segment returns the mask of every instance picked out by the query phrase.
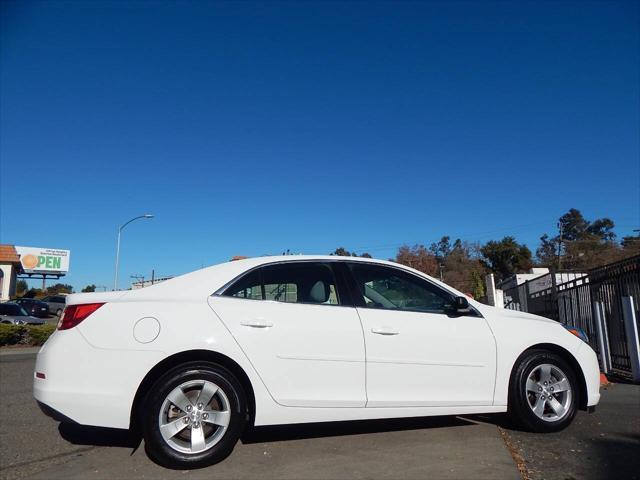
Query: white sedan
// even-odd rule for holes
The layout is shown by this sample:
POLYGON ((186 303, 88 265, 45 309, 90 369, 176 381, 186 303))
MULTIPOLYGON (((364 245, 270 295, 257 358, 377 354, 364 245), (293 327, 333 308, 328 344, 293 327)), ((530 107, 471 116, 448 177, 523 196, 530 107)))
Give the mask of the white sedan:
POLYGON ((228 456, 246 426, 403 417, 509 412, 522 427, 539 432, 557 431, 569 425, 578 409, 592 410, 599 400, 599 368, 596 355, 585 341, 552 320, 524 313, 490 307, 464 297, 460 292, 411 268, 385 261, 333 256, 287 256, 246 259, 213 266, 141 290, 70 295, 56 331, 38 353, 33 393, 43 410, 55 418, 86 425, 130 429, 142 432, 149 457, 163 465, 180 469, 207 466, 228 456))

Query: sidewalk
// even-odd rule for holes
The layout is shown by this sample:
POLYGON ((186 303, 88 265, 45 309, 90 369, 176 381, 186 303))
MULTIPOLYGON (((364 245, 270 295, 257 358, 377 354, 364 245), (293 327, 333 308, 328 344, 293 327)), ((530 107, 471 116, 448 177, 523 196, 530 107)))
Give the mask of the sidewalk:
POLYGON ((0 356, 13 355, 34 355, 38 353, 42 347, 0 347, 0 356))
POLYGON ((38 353, 41 347, 0 347, 0 356, 24 355, 33 355, 38 353))

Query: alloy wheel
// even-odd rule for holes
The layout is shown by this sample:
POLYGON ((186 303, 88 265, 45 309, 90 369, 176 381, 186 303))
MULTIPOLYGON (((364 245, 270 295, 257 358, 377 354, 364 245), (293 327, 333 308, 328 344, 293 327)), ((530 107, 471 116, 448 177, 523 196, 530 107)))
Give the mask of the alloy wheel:
POLYGON ((567 376, 561 369, 554 365, 550 364, 542 364, 535 367, 528 376, 526 382, 525 391, 529 406, 535 415, 543 421, 554 422, 564 418, 569 412, 573 398, 571 384, 567 376))
POLYGON ((173 449, 182 453, 195 454, 208 450, 218 443, 225 433, 229 425, 230 419, 230 404, 225 392, 214 383, 206 380, 193 380, 181 384, 172 390, 166 397, 161 407, 158 421, 161 435, 165 442, 173 449))

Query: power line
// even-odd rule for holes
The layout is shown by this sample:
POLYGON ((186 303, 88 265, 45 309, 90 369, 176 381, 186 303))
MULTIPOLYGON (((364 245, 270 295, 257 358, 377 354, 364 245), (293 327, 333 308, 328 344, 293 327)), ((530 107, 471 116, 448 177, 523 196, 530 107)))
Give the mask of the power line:
MULTIPOLYGON (((454 235, 449 235, 450 238, 456 238, 471 237, 475 239, 485 238, 497 233, 509 233, 516 234, 522 232, 521 228, 536 227, 534 226, 548 225, 549 222, 538 222, 526 224, 518 225, 512 227, 508 227, 497 229, 473 233, 461 233, 459 232, 454 235)), ((360 246, 348 247, 359 252, 357 253, 380 251, 398 248, 405 245, 412 245, 430 243, 422 241, 402 242, 387 244, 383 244, 364 246, 360 246)), ((335 245, 331 247, 326 246, 322 247, 293 248, 292 251, 328 251, 337 248, 335 245)), ((434 241, 439 241, 442 235, 434 241)))

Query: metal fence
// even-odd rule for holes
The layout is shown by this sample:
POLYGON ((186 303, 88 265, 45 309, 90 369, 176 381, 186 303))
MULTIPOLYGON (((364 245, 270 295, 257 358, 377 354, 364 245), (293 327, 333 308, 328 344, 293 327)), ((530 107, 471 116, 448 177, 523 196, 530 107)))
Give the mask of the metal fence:
MULTIPOLYGON (((594 305, 598 302, 602 309, 606 346, 612 372, 627 376, 632 372, 631 356, 623 312, 623 297, 634 297, 635 319, 640 319, 640 255, 589 271, 586 276, 579 277, 574 273, 571 281, 557 282, 562 276, 556 273, 548 274, 549 280, 546 286, 532 293, 532 281, 504 291, 505 307, 544 316, 570 325, 582 328, 588 335, 590 344, 600 357, 603 353, 598 337, 598 323, 594 305)), ((542 277, 535 279, 540 286, 542 277)))

